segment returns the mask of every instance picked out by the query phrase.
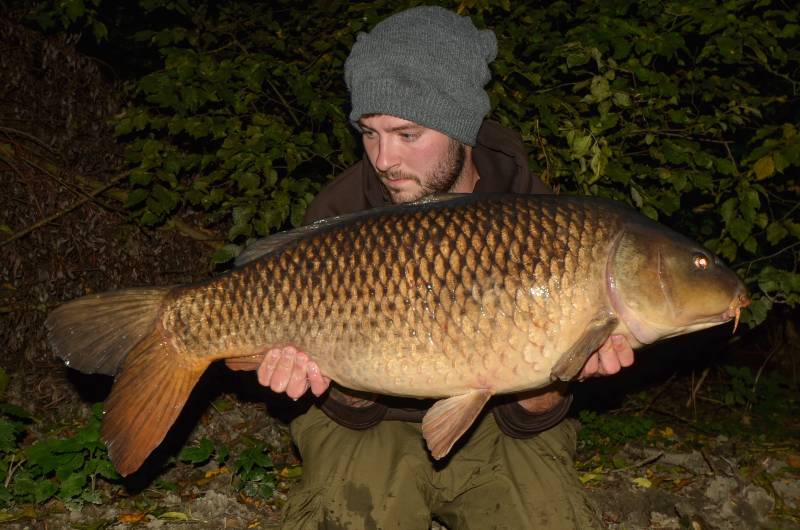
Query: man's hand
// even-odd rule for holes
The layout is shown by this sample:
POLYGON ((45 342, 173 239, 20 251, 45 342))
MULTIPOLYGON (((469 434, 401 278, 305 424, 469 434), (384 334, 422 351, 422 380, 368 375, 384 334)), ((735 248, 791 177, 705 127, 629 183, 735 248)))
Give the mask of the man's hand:
POLYGON ((258 381, 261 385, 266 386, 277 393, 285 392, 287 396, 295 400, 299 398, 310 388, 314 396, 319 396, 325 392, 330 384, 331 380, 321 374, 319 368, 315 362, 309 359, 307 354, 299 351, 293 346, 273 349, 267 352, 257 370, 258 381))
POLYGON ((618 372, 624 367, 628 367, 632 365, 634 361, 634 353, 630 345, 623 335, 611 335, 599 349, 590 356, 577 378, 578 382, 591 377, 612 375, 618 372))

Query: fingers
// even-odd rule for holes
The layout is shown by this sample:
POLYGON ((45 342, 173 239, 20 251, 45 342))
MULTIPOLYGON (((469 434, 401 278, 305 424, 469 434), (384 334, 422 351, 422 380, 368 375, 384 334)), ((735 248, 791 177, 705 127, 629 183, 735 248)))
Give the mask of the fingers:
POLYGON ((309 359, 307 354, 299 351, 294 346, 288 346, 283 348, 278 348, 268 351, 258 369, 257 374, 259 383, 277 393, 284 393, 292 399, 299 399, 310 387, 315 396, 323 395, 332 380, 322 375, 317 364, 309 359))
POLYGON ((612 335, 611 340, 618 357, 621 367, 630 367, 634 362, 634 352, 627 340, 623 337, 619 335, 612 335))
POLYGON ((620 361, 616 351, 611 340, 609 338, 601 347, 598 351, 600 368, 598 372, 601 375, 611 375, 617 373, 621 368, 620 361))
POLYGON ((320 396, 326 391, 330 384, 331 379, 321 375, 318 365, 314 361, 309 361, 307 365, 307 377, 312 393, 316 396, 320 396))
POLYGON ((287 396, 296 400, 300 398, 308 389, 309 385, 307 377, 307 368, 308 358, 306 354, 302 352, 297 352, 294 357, 294 362, 292 366, 286 391, 287 396))
POLYGON ((272 388, 272 384, 271 383, 273 374, 281 356, 282 349, 272 349, 265 355, 264 359, 257 370, 257 377, 260 384, 272 388))
POLYGON ((591 377, 617 374, 622 368, 631 366, 634 361, 634 353, 627 340, 622 335, 612 335, 603 344, 599 349, 590 356, 580 373, 577 379, 582 380, 591 377))

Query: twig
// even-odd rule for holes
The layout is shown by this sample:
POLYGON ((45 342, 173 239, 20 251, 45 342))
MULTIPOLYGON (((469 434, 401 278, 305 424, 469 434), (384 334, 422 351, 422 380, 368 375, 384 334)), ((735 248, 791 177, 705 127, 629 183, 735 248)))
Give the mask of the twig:
POLYGON ((662 409, 658 408, 651 408, 654 412, 668 416, 690 425, 694 426, 696 422, 674 413, 667 410, 662 409))
POLYGON ((178 219, 172 219, 167 223, 167 227, 172 228, 184 235, 190 238, 200 242, 209 247, 215 250, 219 247, 219 243, 223 241, 223 239, 215 234, 206 232, 200 229, 193 227, 187 223, 178 219))
POLYGON ((632 469, 638 468, 649 464, 654 462, 664 456, 664 452, 661 451, 656 454, 633 464, 612 470, 610 471, 614 473, 626 471, 632 469))
POLYGON ((270 79, 266 78, 265 80, 267 84, 271 87, 278 97, 290 115, 297 126, 301 125, 300 121, 295 114, 293 109, 285 99, 282 94, 278 89, 271 81, 270 79))
POLYGON ((686 403, 685 407, 687 408, 691 405, 696 402, 696 397, 698 392, 700 388, 707 376, 710 370, 710 365, 703 370, 700 378, 697 383, 693 386, 691 394, 689 398, 686 403))
POLYGON ((546 166, 545 171, 546 177, 542 179, 545 183, 549 185, 549 182, 552 176, 551 164, 547 149, 545 146, 544 141, 541 135, 539 127, 539 121, 538 119, 534 121, 537 144, 538 143, 544 157, 546 166))
POLYGON ((53 149, 45 142, 39 138, 24 131, 18 130, 13 128, 0 126, 0 132, 8 134, 12 134, 28 138, 38 144, 46 150, 52 153, 54 153, 53 149))
POLYGON ((784 252, 793 248, 800 245, 800 242, 796 242, 770 255, 760 257, 749 261, 743 262, 739 265, 743 265, 747 264, 749 266, 755 263, 760 261, 769 260, 776 257, 784 252))
POLYGON ((10 238, 0 242, 1 247, 21 238, 43 226, 65 215, 86 203, 91 201, 95 197, 106 191, 121 181, 128 177, 129 172, 126 171, 109 182, 71 205, 25 228, 11 236, 10 238))
POLYGON ((673 372, 673 373, 668 379, 655 394, 645 407, 640 410, 640 414, 645 413, 655 402, 663 393, 677 376, 677 372, 673 372))
POLYGON ((8 488, 11 480, 13 476, 17 469, 19 469, 26 460, 25 458, 21 458, 18 462, 14 462, 16 455, 12 455, 11 463, 10 461, 9 465, 9 469, 8 474, 4 483, 4 487, 8 488))
POLYGON ((703 449, 701 448, 700 447, 699 451, 706 464, 707 464, 712 473, 717 474, 717 472, 715 468, 703 449))
MULTIPOLYGON (((95 204, 122 217, 125 213, 105 203, 100 201, 95 197, 91 197, 89 192, 84 191, 80 186, 73 186, 59 178, 52 170, 42 166, 35 162, 22 157, 20 157, 22 161, 50 178, 63 187, 76 195, 87 197, 95 204)), ((95 185, 103 185, 100 183, 95 183, 95 185)), ((80 180, 84 180, 79 177, 77 178, 80 180)))
POLYGON ((755 377, 752 389, 752 393, 755 394, 756 388, 764 370, 767 365, 772 358, 781 346, 775 345, 772 349, 765 360, 761 365, 755 377))

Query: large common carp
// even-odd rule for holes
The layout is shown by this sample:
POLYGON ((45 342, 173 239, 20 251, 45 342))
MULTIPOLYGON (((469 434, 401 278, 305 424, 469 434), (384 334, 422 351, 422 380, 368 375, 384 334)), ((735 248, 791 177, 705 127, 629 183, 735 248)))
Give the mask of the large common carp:
POLYGON ((471 424, 491 395, 544 387, 555 379, 572 380, 588 358, 612 333, 623 334, 634 347, 737 319, 747 299, 741 280, 700 246, 618 203, 597 198, 511 195, 490 196, 462 195, 393 206, 326 220, 262 240, 238 260, 240 267, 206 282, 173 287, 132 289, 87 296, 59 307, 46 320, 54 352, 79 371, 117 376, 105 406, 102 434, 114 464, 123 476, 136 470, 165 436, 202 373, 212 361, 263 354, 270 347, 295 345, 317 362, 322 373, 348 388, 398 396, 440 398, 423 419, 422 431, 433 456, 441 459, 471 424))

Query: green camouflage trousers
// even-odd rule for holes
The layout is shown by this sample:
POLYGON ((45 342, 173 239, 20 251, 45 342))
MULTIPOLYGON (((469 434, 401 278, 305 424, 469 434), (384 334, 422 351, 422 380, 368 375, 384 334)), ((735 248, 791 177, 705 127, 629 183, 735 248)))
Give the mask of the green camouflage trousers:
POLYGON ((506 436, 497 427, 492 414, 485 414, 464 444, 457 444, 451 456, 441 464, 432 461, 422 439, 419 423, 385 421, 368 430, 356 431, 339 425, 313 406, 309 412, 292 421, 291 432, 303 458, 304 473, 299 485, 290 491, 281 528, 288 530, 337 529, 383 529, 429 530, 433 515, 451 530, 480 529, 585 529, 601 527, 596 512, 587 499, 573 466, 576 437, 574 422, 566 421, 532 438, 520 440, 506 436))

